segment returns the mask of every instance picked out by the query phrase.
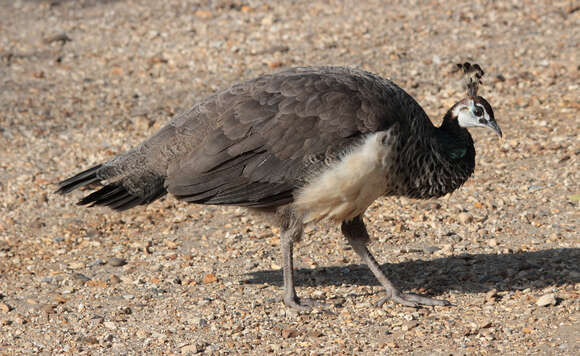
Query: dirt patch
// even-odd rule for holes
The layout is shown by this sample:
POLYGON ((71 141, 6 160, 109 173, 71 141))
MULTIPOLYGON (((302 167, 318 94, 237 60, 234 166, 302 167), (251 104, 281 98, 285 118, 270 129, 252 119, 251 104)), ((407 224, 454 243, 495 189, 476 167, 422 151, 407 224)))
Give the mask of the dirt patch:
POLYGON ((269 354, 391 354, 412 355, 533 354, 566 355, 579 354, 580 241, 578 229, 580 130, 579 84, 580 12, 567 1, 554 4, 476 1, 433 5, 413 2, 207 1, 2 1, 0 8, 0 250, 0 354, 269 354), (281 283, 278 231, 242 209, 192 206, 169 198, 119 214, 102 208, 85 209, 73 205, 82 192, 64 198, 53 194, 55 182, 132 147, 198 99, 239 81, 291 66, 327 64, 355 65, 390 78, 414 96, 436 123, 460 95, 451 66, 468 58, 482 64, 486 73, 482 93, 492 105, 505 137, 501 141, 489 132, 473 130, 477 153, 476 175, 454 195, 430 202, 396 199, 378 200, 365 215, 374 241, 371 248, 387 272, 403 289, 449 299, 455 306, 416 310, 388 303, 379 309, 372 304, 382 298, 382 290, 333 225, 311 227, 296 252, 298 294, 331 303, 330 312, 297 313, 286 309, 280 301, 281 283))

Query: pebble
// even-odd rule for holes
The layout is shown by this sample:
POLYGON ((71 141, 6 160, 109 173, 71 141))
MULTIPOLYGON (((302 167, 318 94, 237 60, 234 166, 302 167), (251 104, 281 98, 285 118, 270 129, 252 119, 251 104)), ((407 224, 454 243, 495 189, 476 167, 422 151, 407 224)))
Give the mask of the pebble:
POLYGON ((212 273, 210 273, 203 276, 202 283, 207 284, 214 283, 218 281, 218 279, 216 275, 212 273))
POLYGON ((197 327, 204 327, 208 325, 208 321, 206 319, 198 317, 195 317, 190 320, 191 324, 192 324, 197 327))
POLYGON ((112 257, 106 262, 110 265, 114 267, 118 267, 123 266, 127 264, 127 261, 123 258, 116 257, 112 257))
POLYGON ((12 309, 13 308, 9 305, 5 303, 0 303, 0 311, 5 312, 3 313, 7 313, 11 311, 12 309))
POLYGON ((114 330, 117 329, 117 325, 113 322, 111 321, 106 321, 102 324, 108 329, 114 330))
POLYGON ((62 288, 61 291, 62 294, 71 294, 75 292, 77 290, 74 287, 70 286, 66 286, 62 288))
POLYGON ((412 329, 413 329, 419 325, 419 323, 415 321, 408 321, 401 326, 401 330, 404 331, 408 331, 412 329))
POLYGON ((316 338, 321 337, 324 335, 321 331, 313 330, 309 330, 307 333, 309 336, 314 337, 316 338))
POLYGON ((497 289, 494 288, 486 293, 486 300, 490 302, 495 302, 499 296, 497 293, 497 289))
POLYGON ((108 280, 111 285, 116 285, 120 283, 122 281, 117 275, 113 274, 109 276, 108 280))
POLYGON ((190 344, 181 347, 180 350, 182 354, 194 354, 199 353, 203 351, 202 347, 201 349, 197 344, 190 344))
POLYGON ((82 262, 72 262, 68 264, 68 268, 71 269, 81 269, 85 268, 85 264, 82 262))
POLYGON ((77 338, 77 342, 79 342, 92 345, 97 344, 98 344, 98 341, 96 337, 92 336, 80 336, 77 338))
POLYGON ((462 224, 468 224, 472 222, 474 220, 472 215, 468 213, 462 212, 463 213, 459 213, 456 217, 458 222, 459 221, 462 224))
POLYGON ((281 332, 281 336, 286 339, 289 338, 293 338, 297 336, 298 335, 298 331, 295 329, 282 329, 281 332))
POLYGON ((432 254, 438 251, 442 249, 436 246, 427 246, 429 247, 425 247, 424 250, 427 253, 432 254))
POLYGON ((455 247, 451 244, 446 244, 444 245, 443 245, 442 249, 437 251, 436 252, 444 254, 449 254, 453 252, 454 248, 455 247))
POLYGON ((536 305, 544 307, 549 306, 553 306, 557 304, 557 301, 556 296, 554 293, 550 293, 542 296, 536 301, 536 305))
POLYGON ((71 276, 72 280, 76 282, 76 283, 83 284, 92 279, 80 273, 73 273, 71 276))

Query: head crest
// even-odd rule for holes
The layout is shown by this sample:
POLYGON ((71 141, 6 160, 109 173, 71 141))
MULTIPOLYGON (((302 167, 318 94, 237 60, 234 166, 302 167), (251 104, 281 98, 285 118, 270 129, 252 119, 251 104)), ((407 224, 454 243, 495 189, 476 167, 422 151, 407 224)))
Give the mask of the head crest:
POLYGON ((462 64, 457 64, 458 68, 463 70, 464 76, 464 85, 468 96, 473 98, 477 97, 478 90, 481 83, 482 85, 481 79, 484 74, 484 72, 478 64, 473 64, 466 62, 462 64))

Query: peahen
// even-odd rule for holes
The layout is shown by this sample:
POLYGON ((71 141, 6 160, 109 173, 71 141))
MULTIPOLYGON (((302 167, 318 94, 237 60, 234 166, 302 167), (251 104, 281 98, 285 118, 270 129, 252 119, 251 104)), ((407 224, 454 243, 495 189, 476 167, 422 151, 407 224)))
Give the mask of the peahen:
POLYGON ((391 81, 362 70, 345 67, 306 67, 290 69, 237 84, 198 102, 142 143, 129 151, 59 183, 57 192, 63 194, 94 183, 104 183, 103 187, 79 200, 80 205, 102 205, 121 211, 152 202, 169 192, 181 200, 201 204, 242 206, 270 213, 277 217, 280 226, 284 289, 283 300, 290 307, 308 310, 315 302, 297 297, 294 286, 293 245, 302 238, 304 225, 326 219, 340 222, 343 235, 387 291, 380 304, 389 299, 408 306, 431 305, 448 305, 448 301, 412 294, 403 294, 390 282, 366 246, 370 240, 362 216, 372 202, 382 196, 402 196, 420 199, 439 197, 455 191, 473 174, 475 163, 475 148, 467 127, 487 127, 502 135, 489 103, 477 93, 483 71, 479 66, 466 63, 460 66, 467 79, 467 96, 448 109, 440 127, 435 127, 421 107, 411 96, 391 81))

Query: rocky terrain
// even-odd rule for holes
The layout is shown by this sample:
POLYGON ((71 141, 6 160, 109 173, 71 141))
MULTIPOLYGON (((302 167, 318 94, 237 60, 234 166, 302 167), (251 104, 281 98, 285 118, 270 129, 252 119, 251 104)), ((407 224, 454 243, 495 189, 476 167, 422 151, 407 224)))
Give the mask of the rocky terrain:
POLYGON ((0 0, 0 355, 40 354, 93 355, 181 354, 414 355, 580 355, 580 236, 578 232, 580 191, 580 3, 573 1, 328 1, 51 0, 0 0), (292 66, 329 64, 358 66, 392 79, 417 99, 437 124, 447 109, 462 95, 453 65, 467 59, 480 63, 486 72, 482 93, 492 105, 505 137, 501 140, 488 130, 472 130, 478 154, 476 174, 457 193, 432 202, 385 198, 373 204, 365 216, 373 238, 371 248, 387 273, 405 290, 450 300, 454 306, 416 309, 388 303, 379 308, 374 305, 383 295, 382 289, 332 224, 311 226, 296 252, 298 294, 328 303, 330 308, 297 313, 282 304, 278 230, 240 208, 187 205, 171 197, 120 214, 103 208, 78 208, 74 203, 84 192, 65 197, 53 194, 56 182, 134 146, 199 99, 239 81, 292 66))

